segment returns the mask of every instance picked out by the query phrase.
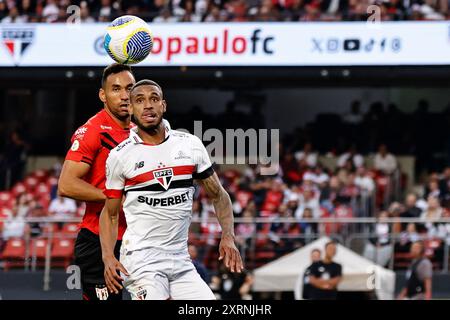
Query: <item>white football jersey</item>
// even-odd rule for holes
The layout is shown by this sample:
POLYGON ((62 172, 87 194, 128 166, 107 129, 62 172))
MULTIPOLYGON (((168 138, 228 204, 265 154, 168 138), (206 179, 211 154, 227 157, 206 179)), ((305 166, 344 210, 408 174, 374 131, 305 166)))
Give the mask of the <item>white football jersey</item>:
POLYGON ((193 179, 205 179, 214 173, 209 156, 203 144, 199 138, 191 134, 174 130, 166 130, 166 139, 159 145, 150 145, 143 142, 136 132, 137 129, 132 129, 129 137, 111 151, 106 163, 106 194, 108 198, 121 198, 123 194, 126 196, 123 207, 127 224, 127 228, 122 240, 122 248, 127 251, 132 251, 145 248, 154 247, 165 250, 178 251, 187 249, 188 232, 192 216, 192 203, 194 190, 193 179))

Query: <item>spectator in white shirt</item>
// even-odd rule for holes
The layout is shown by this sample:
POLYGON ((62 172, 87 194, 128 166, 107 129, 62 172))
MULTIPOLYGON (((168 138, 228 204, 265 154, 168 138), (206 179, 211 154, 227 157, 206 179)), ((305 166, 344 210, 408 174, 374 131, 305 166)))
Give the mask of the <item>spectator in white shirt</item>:
POLYGON ((380 144, 378 152, 375 156, 374 163, 374 168, 386 174, 392 174, 397 168, 397 162, 395 156, 388 152, 387 147, 385 144, 380 144))
POLYGON ((10 239, 11 238, 23 238, 27 230, 27 225, 24 217, 18 215, 18 212, 15 208, 12 212, 12 216, 5 220, 3 227, 2 238, 6 241, 10 239))
POLYGON ((301 151, 296 152, 295 155, 296 160, 300 162, 300 161, 305 160, 307 165, 310 167, 315 167, 317 164, 318 155, 317 152, 314 152, 311 143, 306 143, 304 146, 303 150, 301 151))
POLYGON ((371 195, 375 189, 375 183, 373 179, 363 166, 362 166, 357 169, 357 174, 354 182, 357 187, 361 190, 361 193, 367 195, 371 195))
POLYGON ((443 211, 438 198, 429 195, 428 200, 428 208, 422 213, 421 218, 425 222, 425 226, 427 230, 429 235, 433 235, 436 231, 436 220, 438 220, 442 217, 443 211))
POLYGON ((176 16, 172 16, 169 8, 166 7, 161 10, 159 15, 154 18, 153 21, 155 23, 173 23, 178 21, 178 17, 176 16))
POLYGON ((3 23, 26 23, 28 19, 27 20, 27 16, 19 15, 19 12, 16 6, 14 6, 10 8, 10 10, 8 16, 4 17, 1 21, 3 23))
POLYGON ((320 218, 321 214, 320 206, 318 197, 316 196, 315 195, 313 191, 308 189, 303 191, 303 195, 300 198, 299 204, 296 211, 295 212, 295 216, 297 219, 301 219, 303 217, 304 211, 307 208, 311 209, 313 217, 316 218, 320 218))
POLYGON ((46 22, 54 22, 58 19, 59 9, 56 3, 56 0, 48 0, 47 3, 42 12, 42 15, 46 22))
POLYGON ((361 102, 357 100, 356 100, 354 101, 353 101, 351 106, 351 110, 349 114, 344 115, 343 119, 345 123, 356 125, 360 124, 363 120, 363 115, 361 112, 361 102))
POLYGON ((57 198, 53 199, 50 203, 49 208, 49 212, 54 218, 58 219, 62 219, 71 218, 75 217, 77 209, 76 202, 72 199, 67 198, 59 196, 57 198))
POLYGON ((337 166, 340 168, 344 167, 346 164, 347 160, 351 159, 355 168, 358 168, 364 165, 364 159, 362 155, 357 152, 355 147, 353 145, 348 151, 344 153, 338 158, 337 162, 337 166))

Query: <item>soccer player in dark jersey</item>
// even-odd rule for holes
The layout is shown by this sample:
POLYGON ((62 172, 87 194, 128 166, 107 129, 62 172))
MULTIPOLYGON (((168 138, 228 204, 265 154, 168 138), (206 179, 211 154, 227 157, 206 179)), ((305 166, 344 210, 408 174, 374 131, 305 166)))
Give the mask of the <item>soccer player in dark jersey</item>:
MULTIPOLYGON (((110 151, 130 135, 129 92, 136 81, 129 66, 120 64, 113 64, 104 69, 102 80, 102 86, 99 91, 99 97, 105 107, 76 130, 71 139, 72 145, 66 156, 58 185, 59 195, 86 202, 86 209, 75 245, 75 263, 81 268, 81 280, 84 300, 122 300, 122 292, 115 294, 108 293, 104 279, 104 272, 99 235, 99 217, 103 207, 105 199, 103 192, 105 185, 105 163, 110 151)), ((118 258, 121 242, 121 238, 126 228, 126 223, 122 213, 119 219, 118 241, 114 250, 118 258)))

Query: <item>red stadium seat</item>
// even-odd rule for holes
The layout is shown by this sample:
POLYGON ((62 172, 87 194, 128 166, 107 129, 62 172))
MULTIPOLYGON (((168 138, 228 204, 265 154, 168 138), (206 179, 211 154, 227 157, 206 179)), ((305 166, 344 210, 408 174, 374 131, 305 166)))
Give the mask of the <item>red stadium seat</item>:
POLYGON ((16 197, 21 194, 25 192, 26 192, 26 188, 24 184, 20 182, 16 184, 15 184, 11 191, 13 197, 16 197))
POLYGON ((32 173, 32 177, 33 176, 41 183, 46 181, 48 177, 48 172, 44 170, 36 170, 36 171, 32 173))
POLYGON ((66 235, 74 237, 78 234, 79 228, 79 224, 75 223, 67 223, 65 224, 64 224, 61 230, 61 234, 64 235, 66 235))
POLYGON ((66 238, 57 238, 53 240, 53 244, 51 254, 51 265, 54 267, 60 267, 67 268, 70 264, 73 258, 74 246, 75 240, 66 238))
POLYGON ((33 176, 29 176, 24 180, 24 184, 28 192, 33 193, 37 186, 39 182, 39 180, 33 176))
POLYGON ((33 264, 37 267, 43 267, 45 264, 46 252, 48 243, 48 239, 44 238, 35 238, 37 239, 32 239, 30 245, 30 255, 32 259, 32 264, 33 264))
POLYGON ((26 251, 25 240, 20 238, 12 238, 7 241, 4 251, 3 250, 4 270, 7 271, 13 267, 23 267, 25 263, 25 258, 26 251))

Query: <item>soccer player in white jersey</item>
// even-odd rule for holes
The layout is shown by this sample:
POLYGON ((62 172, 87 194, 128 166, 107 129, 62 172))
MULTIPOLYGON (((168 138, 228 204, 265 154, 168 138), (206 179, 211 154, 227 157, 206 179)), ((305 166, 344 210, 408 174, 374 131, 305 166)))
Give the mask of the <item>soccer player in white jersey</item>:
POLYGON ((137 128, 133 129, 129 137, 110 152, 106 165, 106 201, 100 217, 100 235, 106 283, 110 292, 116 292, 124 286, 131 294, 133 299, 169 299, 200 300, 215 299, 214 295, 207 284, 199 276, 189 256, 187 242, 192 213, 192 204, 194 189, 192 180, 197 180, 213 201, 217 217, 222 229, 222 233, 219 248, 219 257, 232 272, 242 272, 243 266, 240 254, 235 244, 233 211, 230 197, 224 189, 212 167, 208 154, 200 139, 193 135, 175 130, 166 130, 162 121, 166 106, 161 87, 151 80, 143 80, 136 83, 130 91, 131 108, 137 128), (115 257, 113 251, 117 236, 119 211, 124 197, 123 207, 127 224, 127 229, 123 237, 119 263, 115 257))

